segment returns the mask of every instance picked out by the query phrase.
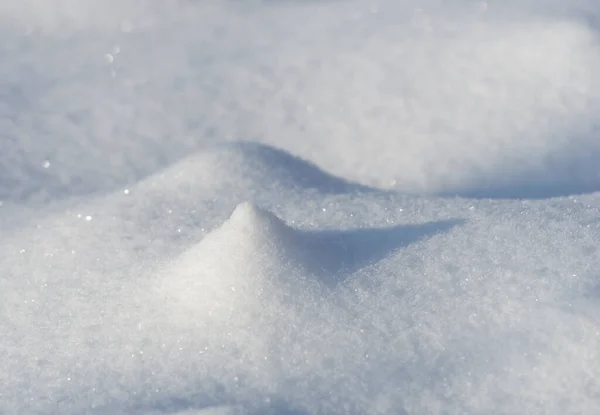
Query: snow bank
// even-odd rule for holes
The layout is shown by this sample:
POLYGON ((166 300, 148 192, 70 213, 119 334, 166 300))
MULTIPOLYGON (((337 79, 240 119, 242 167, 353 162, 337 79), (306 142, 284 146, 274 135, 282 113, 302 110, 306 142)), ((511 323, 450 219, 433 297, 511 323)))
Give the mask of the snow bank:
MULTIPOLYGON (((289 42, 277 56, 275 73, 295 74, 282 80, 243 69, 237 72, 248 81, 240 94, 249 108, 252 99, 265 103, 250 115, 259 120, 265 107, 308 132, 293 131, 298 139, 280 145, 338 174, 367 184, 410 192, 493 197, 538 197, 597 191, 600 183, 595 161, 600 153, 597 116, 600 102, 600 52, 595 29, 574 16, 545 13, 542 4, 533 12, 490 3, 484 14, 461 5, 453 13, 426 3, 417 9, 412 3, 386 2, 372 7, 337 7, 340 15, 323 17, 289 42), (254 93, 254 76, 280 92, 264 97, 254 93)), ((268 132, 276 120, 263 120, 265 127, 252 125, 257 136, 270 138, 268 132)))
POLYGON ((222 141, 260 141, 311 161, 330 173, 367 185, 417 193, 487 197, 543 197, 597 191, 600 183, 595 162, 599 154, 597 116, 600 105, 600 62, 597 35, 598 10, 594 3, 580 1, 566 6, 557 2, 497 3, 461 1, 442 6, 433 1, 415 3, 409 0, 368 5, 353 1, 316 3, 276 2, 237 3, 173 2, 118 3, 92 1, 86 7, 76 2, 6 2, 0 16, 18 26, 6 25, 2 87, 7 105, 1 116, 7 138, 2 145, 11 162, 3 165, 0 192, 2 199, 53 198, 107 191, 137 182, 211 143, 222 141), (51 28, 28 33, 26 24, 51 28), (63 145, 55 145, 53 137, 60 136, 63 145))

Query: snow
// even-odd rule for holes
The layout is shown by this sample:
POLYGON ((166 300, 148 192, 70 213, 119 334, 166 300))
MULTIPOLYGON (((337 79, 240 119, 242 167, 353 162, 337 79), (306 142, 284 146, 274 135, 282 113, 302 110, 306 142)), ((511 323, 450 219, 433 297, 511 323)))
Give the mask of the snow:
POLYGON ((523 2, 400 0, 198 2, 186 0, 5 0, 0 9, 0 414, 287 415, 329 414, 600 414, 600 140, 600 80, 599 5, 591 1, 528 0, 523 2))

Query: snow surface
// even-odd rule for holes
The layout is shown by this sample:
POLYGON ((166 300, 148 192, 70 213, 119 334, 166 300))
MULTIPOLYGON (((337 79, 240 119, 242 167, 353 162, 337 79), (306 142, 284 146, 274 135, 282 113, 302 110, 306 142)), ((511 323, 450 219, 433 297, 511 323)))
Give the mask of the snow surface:
POLYGON ((0 5, 0 414, 259 415, 368 414, 591 414, 600 414, 600 6, 595 1, 345 0, 196 1, 185 0, 3 0, 0 5))

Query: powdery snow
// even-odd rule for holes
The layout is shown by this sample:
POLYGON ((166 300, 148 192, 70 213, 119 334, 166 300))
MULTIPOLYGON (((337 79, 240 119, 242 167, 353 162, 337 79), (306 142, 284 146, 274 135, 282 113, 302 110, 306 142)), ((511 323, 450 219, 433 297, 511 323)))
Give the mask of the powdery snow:
POLYGON ((9 0, 0 5, 0 340, 0 414, 258 415, 375 414, 600 414, 600 228, 598 112, 600 108, 599 7, 594 3, 529 0, 525 2, 423 1, 253 1, 248 2, 9 0))

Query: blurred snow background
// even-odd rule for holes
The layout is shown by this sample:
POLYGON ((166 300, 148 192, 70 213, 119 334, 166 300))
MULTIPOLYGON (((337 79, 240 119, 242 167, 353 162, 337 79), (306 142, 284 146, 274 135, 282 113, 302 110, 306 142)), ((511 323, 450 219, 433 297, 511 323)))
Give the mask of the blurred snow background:
POLYGON ((600 42, 600 7, 592 1, 378 1, 6 0, 0 3, 0 340, 0 413, 81 414, 597 414, 600 410, 600 198, 600 42))

